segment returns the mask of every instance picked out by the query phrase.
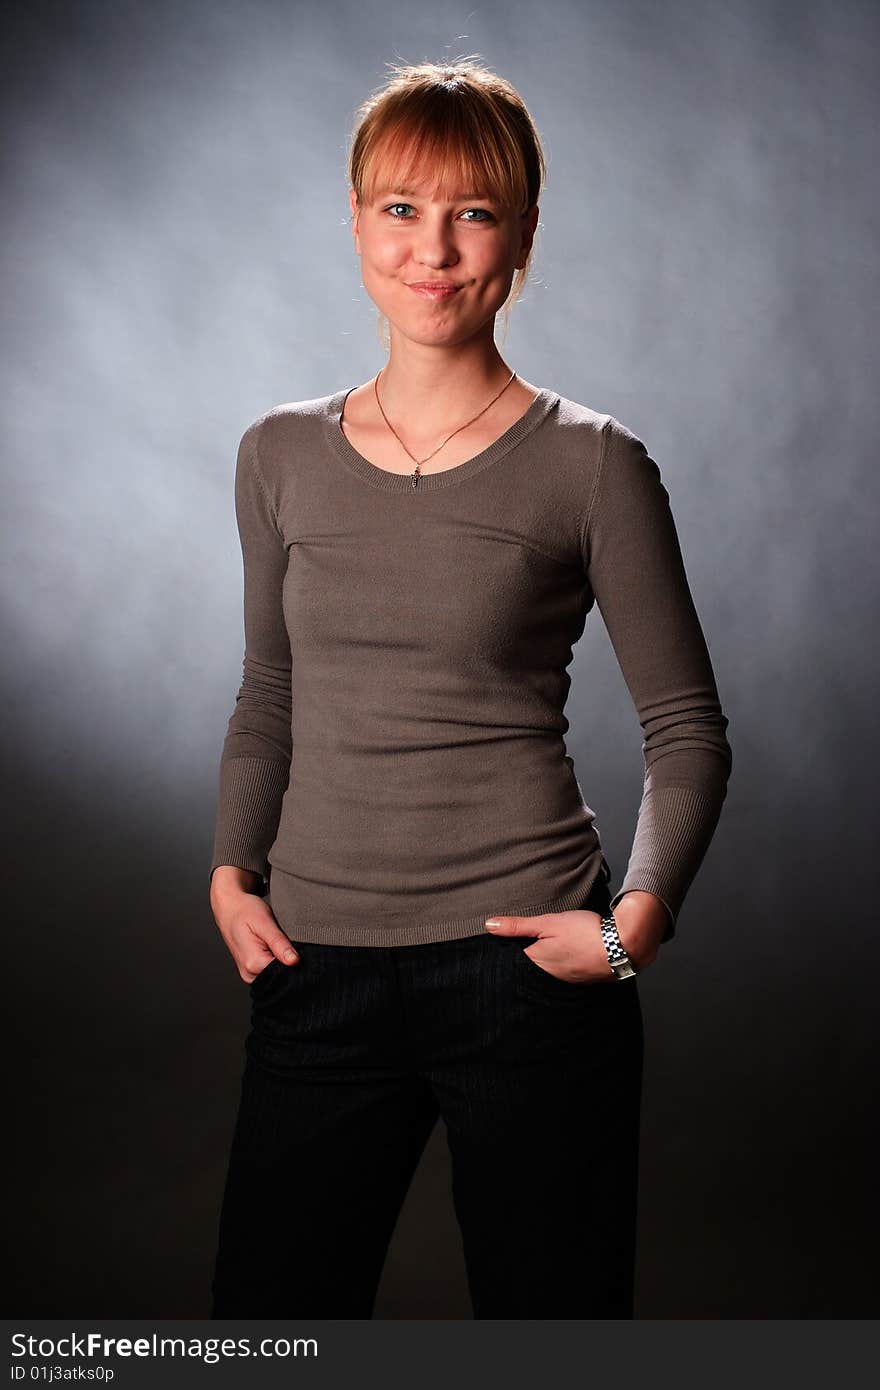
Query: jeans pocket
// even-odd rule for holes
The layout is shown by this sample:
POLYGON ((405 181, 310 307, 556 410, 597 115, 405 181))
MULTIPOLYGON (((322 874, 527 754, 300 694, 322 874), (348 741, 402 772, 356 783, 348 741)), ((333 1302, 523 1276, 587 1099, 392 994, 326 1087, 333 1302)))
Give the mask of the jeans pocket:
MULTIPOLYGON (((592 978, 587 980, 569 980, 556 975, 537 963, 525 950, 518 938, 515 943, 519 967, 519 976, 525 987, 558 998, 576 998, 597 986, 601 988, 605 981, 592 978)), ((609 910, 610 896, 607 880, 600 865, 600 870, 579 910, 594 913, 601 918, 609 910)), ((530 946, 540 938, 534 937, 526 941, 525 945, 530 946)), ((614 979, 609 967, 609 982, 614 979)))
POLYGON ((302 945, 288 937, 289 943, 295 950, 299 959, 291 964, 280 961, 274 954, 268 963, 255 977, 249 986, 251 1000, 256 1005, 269 1009, 286 997, 288 987, 292 979, 298 978, 305 967, 302 945))
MULTIPOLYGON (((520 976, 525 986, 556 997, 576 997, 600 982, 593 980, 568 980, 554 974, 537 963, 526 951, 525 947, 517 940, 515 954, 520 970, 520 976)), ((525 943, 529 946, 540 938, 534 938, 525 943)))
POLYGON ((275 955, 254 978, 250 983, 249 987, 252 993, 258 993, 270 982, 281 968, 281 964, 275 955))

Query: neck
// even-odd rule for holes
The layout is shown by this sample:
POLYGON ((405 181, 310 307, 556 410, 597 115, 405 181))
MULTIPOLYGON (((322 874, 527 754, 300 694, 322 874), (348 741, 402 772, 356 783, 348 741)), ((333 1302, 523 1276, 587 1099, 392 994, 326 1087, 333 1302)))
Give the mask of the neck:
POLYGON ((388 361, 379 374, 378 388, 383 408, 392 419, 405 423, 409 419, 419 421, 420 432, 430 435, 433 422, 439 430, 452 418, 466 418, 469 411, 475 413, 483 407, 506 385, 513 369, 507 365, 492 341, 491 351, 459 349, 443 353, 435 349, 412 351, 423 346, 408 344, 406 351, 395 351, 393 340, 388 361))

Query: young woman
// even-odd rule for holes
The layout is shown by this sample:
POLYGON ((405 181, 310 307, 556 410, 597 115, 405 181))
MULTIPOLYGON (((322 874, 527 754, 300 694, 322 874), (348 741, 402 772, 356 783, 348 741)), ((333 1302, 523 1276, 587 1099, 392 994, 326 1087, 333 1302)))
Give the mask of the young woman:
POLYGON ((472 58, 454 64, 402 67, 361 107, 349 155, 350 206, 364 287, 390 326, 385 364, 364 384, 269 409, 246 429, 239 446, 234 495, 244 561, 245 670, 223 748, 210 897, 217 925, 252 998, 245 1067, 220 1221, 211 1316, 369 1318, 398 1211, 437 1118, 443 1117, 475 1318, 632 1318, 643 1031, 637 979, 668 939, 718 821, 732 762, 709 654, 688 586, 667 492, 643 443, 615 417, 526 381, 500 356, 494 318, 520 295, 531 257, 545 163, 534 124, 515 89, 472 58), (568 666, 592 605, 598 605, 644 731, 645 787, 628 868, 613 899, 599 833, 565 747, 568 666))

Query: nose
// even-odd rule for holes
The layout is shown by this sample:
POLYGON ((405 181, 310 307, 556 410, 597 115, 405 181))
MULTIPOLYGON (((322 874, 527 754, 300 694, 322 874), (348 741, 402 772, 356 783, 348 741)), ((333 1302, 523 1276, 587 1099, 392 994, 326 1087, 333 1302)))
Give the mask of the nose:
POLYGON ((456 264, 459 258, 455 245, 453 230, 447 218, 441 215, 433 219, 426 217, 419 229, 417 238, 413 247, 413 258, 416 263, 432 269, 439 269, 443 267, 456 264))

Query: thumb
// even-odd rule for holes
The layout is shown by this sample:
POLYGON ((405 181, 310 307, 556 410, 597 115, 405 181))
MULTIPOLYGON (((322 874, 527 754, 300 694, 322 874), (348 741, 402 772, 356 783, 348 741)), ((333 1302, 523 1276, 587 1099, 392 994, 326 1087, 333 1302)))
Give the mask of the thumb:
POLYGON ((280 961, 291 963, 298 961, 299 953, 294 949, 290 940, 284 932, 280 932, 268 942, 274 954, 280 961))
POLYGON ((280 928, 274 927, 256 934, 262 947, 277 959, 283 962, 295 962, 298 958, 298 953, 294 949, 290 940, 280 928))
POLYGON ((519 934, 536 935, 534 919, 517 916, 496 916, 485 919, 485 925, 488 930, 498 935, 515 935, 519 934))

